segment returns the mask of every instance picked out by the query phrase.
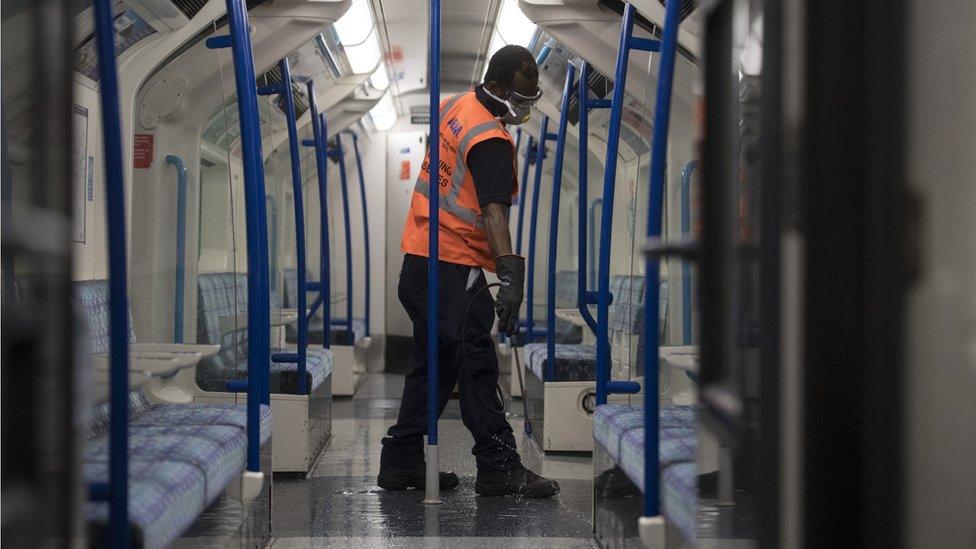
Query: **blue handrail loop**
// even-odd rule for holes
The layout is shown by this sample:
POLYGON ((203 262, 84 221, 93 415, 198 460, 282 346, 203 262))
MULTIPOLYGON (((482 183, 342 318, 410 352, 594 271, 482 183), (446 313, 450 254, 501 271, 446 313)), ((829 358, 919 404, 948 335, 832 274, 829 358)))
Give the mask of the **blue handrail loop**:
MULTIPOLYGON (((425 504, 440 504, 439 487, 438 422, 439 396, 438 366, 439 334, 438 324, 439 316, 439 212, 440 192, 430 192, 429 197, 428 287, 427 348, 428 353, 427 446, 427 463, 425 495, 425 504)), ((440 0, 430 0, 429 40, 429 148, 428 181, 438 181, 440 161, 440 28, 440 0)))
POLYGON ((207 40, 208 48, 230 47, 232 51, 241 134, 242 158, 244 177, 247 246, 248 312, 248 371, 247 384, 248 447, 247 468, 248 472, 260 472, 260 431, 259 404, 270 405, 270 313, 266 197, 263 167, 263 158, 253 60, 246 6, 242 0, 226 0, 229 37, 213 37, 207 40))
POLYGON ((331 337, 331 305, 329 241, 328 229, 329 225, 328 216, 327 187, 327 122, 325 113, 319 113, 316 98, 314 81, 310 79, 306 82, 312 126, 313 140, 303 144, 314 147, 317 172, 317 180, 319 192, 320 226, 320 258, 319 281, 306 284, 308 290, 319 291, 308 313, 308 319, 312 318, 321 305, 323 310, 323 348, 329 348, 331 337))
POLYGON ((526 203, 528 195, 528 171, 530 163, 530 159, 535 146, 535 137, 530 135, 527 142, 524 161, 522 165, 522 171, 520 180, 519 207, 517 222, 515 249, 517 255, 521 255, 522 251, 524 222, 526 203))
MULTIPOLYGON (((546 334, 547 350, 547 365, 545 376, 546 381, 554 381, 555 356, 556 292, 556 282, 559 218, 562 172, 569 116, 569 106, 574 90, 573 86, 577 68, 570 62, 567 67, 557 134, 550 213, 550 220, 548 248, 546 334)), ((585 150, 579 152, 585 155, 585 150)))
POLYGON ((627 74, 628 57, 632 49, 654 51, 658 49, 659 43, 654 40, 634 38, 633 33, 635 18, 635 8, 627 3, 624 8, 615 74, 613 93, 610 109, 603 193, 603 208, 601 219, 597 301, 597 326, 596 405, 606 404, 609 389, 620 385, 608 385, 610 373, 609 307, 611 301, 610 288, 610 270, 612 227, 616 170, 627 74))
MULTIPOLYGON (((595 199, 592 205, 588 205, 588 116, 591 109, 604 107, 598 101, 589 98, 588 87, 591 72, 590 65, 582 60, 578 88, 579 121, 578 123, 579 139, 578 172, 579 187, 578 206, 578 280, 577 295, 578 307, 582 317, 592 332, 596 334, 597 324, 590 311, 589 305, 596 303, 595 294, 589 291, 588 278, 591 263, 588 259, 588 250, 595 247, 595 233, 592 226, 594 222, 593 211, 598 201, 602 206, 602 199, 595 199)), ((591 273, 590 278, 596 278, 591 273)))
POLYGON ((370 257, 368 211, 366 189, 363 170, 360 153, 358 147, 358 135, 354 132, 348 132, 352 135, 353 148, 356 162, 359 184, 363 222, 364 266, 364 326, 365 336, 370 337, 370 257))
POLYGON ((548 132, 549 116, 543 116, 541 124, 539 137, 536 141, 535 159, 536 161, 533 180, 532 203, 529 226, 529 244, 527 262, 526 301, 526 311, 524 329, 524 342, 531 342, 537 337, 544 336, 546 331, 535 329, 534 311, 535 299, 534 293, 536 248, 538 217, 543 166, 546 150, 546 141, 556 140, 556 134, 548 132))
POLYGON ((281 362, 296 363, 297 375, 297 394, 308 394, 307 369, 308 319, 305 314, 307 306, 307 282, 304 209, 300 152, 289 59, 285 57, 279 61, 279 68, 282 76, 281 83, 259 89, 258 93, 264 95, 279 95, 284 102, 291 166, 294 217, 296 241, 296 307, 299 312, 297 322, 297 352, 293 354, 278 353, 272 356, 272 361, 281 362))
MULTIPOLYGON (((650 290, 659 288, 660 272, 659 256, 647 254, 645 258, 646 294, 644 316, 644 333, 646 349, 644 355, 644 415, 645 441, 644 446, 645 464, 644 517, 659 516, 659 442, 658 437, 659 429, 659 312, 660 298, 650 290)), ((677 0, 668 0, 666 9, 661 51, 652 140, 649 180, 647 239, 659 238, 662 233, 662 217, 668 135, 676 45, 681 2, 677 0)))
POLYGON ((353 297, 352 248, 347 176, 345 167, 344 152, 341 139, 341 135, 337 134, 335 138, 336 142, 334 153, 338 160, 340 179, 341 198, 342 202, 345 250, 346 300, 346 318, 341 320, 339 324, 345 324, 348 341, 353 341, 353 297))
POLYGON ((187 203, 188 168, 186 164, 179 156, 172 154, 167 154, 165 158, 166 163, 174 166, 177 173, 177 224, 174 311, 174 333, 173 340, 177 343, 183 343, 184 339, 185 278, 186 213, 187 203))
MULTIPOLYGON (((112 5, 108 0, 95 0, 94 7, 102 116, 102 128, 104 143, 109 267, 110 407, 109 469, 108 499, 110 503, 109 518, 109 546, 120 549, 130 545, 128 510, 128 342, 128 310, 126 281, 127 275, 123 155, 112 5)), ((105 489, 96 489, 103 497, 105 489)))

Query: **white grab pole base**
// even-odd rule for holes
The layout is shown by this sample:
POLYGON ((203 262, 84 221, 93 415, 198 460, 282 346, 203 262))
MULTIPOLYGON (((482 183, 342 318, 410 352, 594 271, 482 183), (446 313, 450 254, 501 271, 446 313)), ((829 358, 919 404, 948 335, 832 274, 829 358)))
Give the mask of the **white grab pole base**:
POLYGON ((439 459, 438 446, 435 444, 430 444, 428 439, 426 450, 426 468, 425 491, 425 498, 423 502, 426 505, 438 505, 442 503, 440 498, 439 475, 439 459))
POLYGON ((642 543, 647 549, 664 549, 666 541, 666 525, 664 517, 661 515, 650 517, 640 516, 638 524, 639 537, 642 543))
POLYGON ((264 483, 264 472, 255 472, 245 471, 239 479, 239 482, 235 481, 231 482, 227 489, 228 494, 232 498, 246 505, 257 497, 261 493, 264 483))

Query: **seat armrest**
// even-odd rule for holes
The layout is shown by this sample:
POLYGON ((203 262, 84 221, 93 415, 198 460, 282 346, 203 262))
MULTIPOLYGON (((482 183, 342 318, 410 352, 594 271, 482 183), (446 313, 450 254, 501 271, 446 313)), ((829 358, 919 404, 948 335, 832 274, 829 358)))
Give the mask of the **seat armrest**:
MULTIPOLYGON (((167 374, 176 370, 192 367, 200 361, 200 353, 191 353, 179 354, 130 351, 129 358, 129 372, 139 372, 157 376, 167 374)), ((108 370, 110 365, 109 357, 107 353, 92 354, 92 367, 96 370, 108 370)))
POLYGON ((692 373, 697 374, 699 368, 700 352, 698 346, 661 346, 659 349, 659 356, 661 361, 667 366, 692 373))
POLYGON ((220 352, 220 345, 204 344, 159 343, 130 343, 129 347, 131 351, 161 353, 170 353, 175 355, 194 354, 199 354, 201 359, 213 357, 220 352))

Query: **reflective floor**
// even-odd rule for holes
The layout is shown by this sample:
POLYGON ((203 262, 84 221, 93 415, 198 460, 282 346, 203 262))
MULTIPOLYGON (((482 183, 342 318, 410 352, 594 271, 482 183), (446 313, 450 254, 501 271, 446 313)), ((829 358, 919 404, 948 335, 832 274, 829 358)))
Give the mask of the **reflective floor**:
POLYGON ((522 500, 511 498, 481 498, 474 493, 476 466, 470 451, 473 441, 461 421, 456 400, 449 404, 440 422, 441 468, 457 472, 462 482, 457 489, 442 493, 442 506, 423 505, 423 491, 386 492, 375 485, 379 467, 380 440, 396 417, 404 377, 396 374, 368 374, 353 399, 336 399, 333 408, 333 437, 309 478, 276 478, 273 493, 273 547, 453 547, 516 547, 563 548, 590 547, 592 470, 589 457, 565 456, 544 456, 524 434, 519 402, 508 402, 511 421, 517 437, 524 464, 538 473, 559 481, 562 493, 552 500, 522 500))

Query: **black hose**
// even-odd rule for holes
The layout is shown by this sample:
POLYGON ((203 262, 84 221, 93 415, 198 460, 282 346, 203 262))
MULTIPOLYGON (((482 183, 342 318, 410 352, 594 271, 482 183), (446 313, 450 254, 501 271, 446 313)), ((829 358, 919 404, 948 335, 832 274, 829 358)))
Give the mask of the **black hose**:
MULTIPOLYGON (((496 388, 501 406, 499 409, 496 402, 487 403, 476 389, 473 380, 470 369, 468 367, 468 344, 467 322, 471 307, 476 299, 482 292, 494 287, 506 286, 504 282, 494 282, 477 289, 469 299, 462 319, 460 345, 462 369, 467 377, 468 383, 481 405, 487 409, 496 411, 504 415, 507 411, 504 394, 500 385, 496 384, 496 388)), ((498 373, 497 366, 497 359, 496 362, 496 373, 498 373)))

